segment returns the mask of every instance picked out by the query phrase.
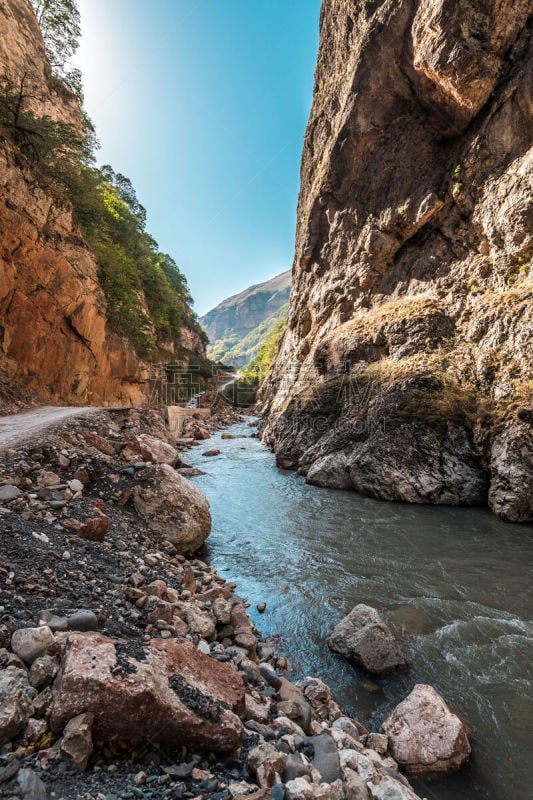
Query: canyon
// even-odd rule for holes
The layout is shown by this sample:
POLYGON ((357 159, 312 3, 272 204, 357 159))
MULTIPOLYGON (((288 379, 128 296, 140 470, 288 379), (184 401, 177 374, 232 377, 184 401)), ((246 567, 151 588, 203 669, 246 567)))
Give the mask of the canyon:
POLYGON ((504 521, 533 521, 533 296, 532 115, 533 55, 529 2, 404 1, 396 2, 325 0, 322 8, 313 104, 304 144, 292 290, 288 322, 277 358, 260 392, 264 442, 274 449, 279 467, 297 470, 317 486, 352 489, 374 498, 422 503, 469 505, 487 504, 504 521))
POLYGON ((145 230, 146 215, 129 180, 89 159, 75 161, 75 178, 94 189, 81 202, 37 157, 38 137, 87 134, 82 102, 55 73, 31 0, 0 0, 0 414, 32 403, 41 407, 0 420, 0 798, 138 798, 189 800, 500 800, 527 797, 532 783, 527 730, 532 600, 525 565, 533 520, 533 47, 528 0, 323 0, 311 119, 304 140, 294 268, 225 300, 198 321, 184 275, 145 230), (241 416, 236 375, 209 381, 218 362, 250 368, 242 383, 251 392, 271 367, 258 389, 257 416, 241 416), (10 80, 27 94, 20 104, 35 128, 32 141, 16 119, 10 128, 10 80))

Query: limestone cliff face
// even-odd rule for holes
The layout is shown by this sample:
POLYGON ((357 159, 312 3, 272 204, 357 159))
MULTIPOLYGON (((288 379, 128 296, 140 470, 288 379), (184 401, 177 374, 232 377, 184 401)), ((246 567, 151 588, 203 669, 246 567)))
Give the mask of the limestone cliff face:
MULTIPOLYGON (((146 366, 138 359, 128 342, 112 334, 107 328, 106 301, 98 280, 98 269, 95 257, 84 241, 70 205, 39 185, 29 169, 22 168, 9 143, 0 139, 0 369, 17 378, 47 401, 79 404, 140 404, 144 400, 147 375, 146 366)), ((35 113, 77 126, 82 125, 78 100, 51 77, 40 30, 29 0, 0 0, 0 74, 17 79, 27 72, 33 83, 31 107, 35 113)), ((183 329, 187 347, 205 358, 205 346, 194 332, 183 329)))
POLYGON ((275 449, 280 466, 300 469, 311 483, 354 489, 374 497, 419 502, 490 505, 503 519, 533 520, 533 287, 531 264, 533 249, 533 50, 530 0, 414 0, 384 1, 324 0, 313 106, 304 145, 296 249, 289 321, 279 354, 261 393, 267 420, 264 439, 275 449))

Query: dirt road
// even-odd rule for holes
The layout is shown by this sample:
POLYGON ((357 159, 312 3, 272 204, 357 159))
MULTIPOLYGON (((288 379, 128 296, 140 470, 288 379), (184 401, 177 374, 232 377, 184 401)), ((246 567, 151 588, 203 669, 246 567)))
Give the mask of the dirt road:
POLYGON ((14 415, 0 417, 0 450, 5 449, 23 441, 27 441, 35 434, 53 426, 68 418, 75 416, 86 416, 98 411, 98 408, 90 407, 43 407, 33 410, 14 415))

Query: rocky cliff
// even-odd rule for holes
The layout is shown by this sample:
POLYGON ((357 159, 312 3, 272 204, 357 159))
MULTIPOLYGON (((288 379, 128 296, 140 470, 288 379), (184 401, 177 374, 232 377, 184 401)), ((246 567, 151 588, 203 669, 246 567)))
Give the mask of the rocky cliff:
POLYGON ((291 286, 291 271, 289 270, 263 283, 254 285, 238 294, 226 299, 199 320, 203 326, 211 341, 208 350, 209 356, 215 360, 241 367, 250 362, 257 354, 261 345, 265 340, 274 326, 286 315, 286 305, 289 299, 291 286))
MULTIPOLYGON (((145 394, 146 368, 127 340, 112 333, 109 329, 106 300, 99 281, 98 266, 94 255, 84 240, 70 203, 37 178, 30 165, 24 163, 8 138, 0 135, 0 372, 16 377, 46 401, 65 403, 111 403, 140 404, 145 394)), ((76 97, 52 76, 40 30, 29 0, 3 0, 0 4, 0 76, 10 78, 17 86, 25 75, 31 79, 31 91, 25 105, 38 117, 43 117, 81 129, 80 107, 76 97)), ((205 357, 205 347, 196 331, 183 328, 183 346, 205 357)), ((169 356, 176 357, 176 348, 174 342, 169 356)))
POLYGON ((533 520, 533 297, 532 112, 533 62, 531 6, 528 0, 401 0, 394 2, 323 0, 313 105, 304 144, 295 259, 289 321, 278 356, 260 395, 267 420, 263 438, 275 449, 279 465, 300 470, 312 484, 356 490, 380 499, 449 504, 488 504, 496 514, 510 521, 533 520))

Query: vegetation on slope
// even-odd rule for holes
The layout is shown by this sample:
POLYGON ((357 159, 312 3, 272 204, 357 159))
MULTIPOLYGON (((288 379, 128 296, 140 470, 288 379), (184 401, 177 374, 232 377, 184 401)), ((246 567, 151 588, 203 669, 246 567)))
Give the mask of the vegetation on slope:
POLYGON ((257 355, 246 367, 243 371, 243 378, 245 382, 258 386, 265 378, 273 362, 278 350, 280 341, 287 323, 286 317, 277 322, 270 332, 266 340, 261 346, 257 355))
MULTIPOLYGON (((179 340, 180 330, 184 325, 196 331, 205 344, 207 339, 190 307, 192 301, 186 280, 171 256, 160 252, 157 242, 145 231, 146 212, 138 200, 131 181, 107 165, 99 169, 94 166, 94 155, 97 145, 93 125, 83 110, 80 125, 69 124, 37 113, 33 110, 43 99, 37 76, 25 73, 18 76, 0 76, 0 139, 10 143, 21 167, 31 169, 32 176, 58 198, 70 201, 77 215, 81 229, 97 260, 101 283, 107 300, 109 325, 112 330, 130 340, 139 354, 145 356, 159 347, 179 340)), ((31 0, 43 35, 51 70, 48 79, 50 87, 63 92, 66 100, 72 102, 76 95, 82 107, 83 99, 80 72, 68 68, 69 60, 78 48, 80 35, 79 12, 75 0, 31 0)))
POLYGON ((211 358, 216 361, 244 367, 254 360, 259 353, 261 347, 268 338, 273 330, 282 322, 286 322, 288 314, 288 302, 271 315, 261 322, 243 338, 237 333, 226 339, 220 339, 210 346, 208 351, 211 358))

